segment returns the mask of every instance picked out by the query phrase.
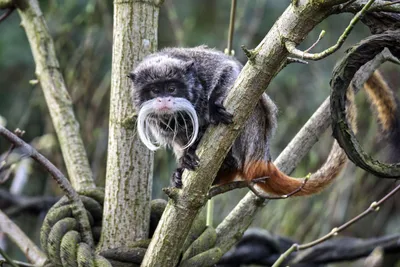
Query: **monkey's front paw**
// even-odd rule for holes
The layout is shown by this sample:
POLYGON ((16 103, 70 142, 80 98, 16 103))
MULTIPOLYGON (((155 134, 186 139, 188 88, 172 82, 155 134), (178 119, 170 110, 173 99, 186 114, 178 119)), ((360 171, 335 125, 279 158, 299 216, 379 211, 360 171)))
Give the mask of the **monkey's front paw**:
POLYGON ((180 166, 182 166, 184 168, 191 170, 195 170, 199 165, 199 159, 195 152, 189 153, 191 152, 186 152, 179 160, 180 166))
POLYGON ((183 168, 179 168, 172 174, 171 179, 171 185, 174 187, 178 188, 182 188, 183 184, 182 182, 182 178, 183 168))
POLYGON ((210 121, 211 124, 216 124, 220 123, 229 124, 233 122, 233 114, 229 113, 222 104, 216 103, 215 103, 209 107, 210 121))

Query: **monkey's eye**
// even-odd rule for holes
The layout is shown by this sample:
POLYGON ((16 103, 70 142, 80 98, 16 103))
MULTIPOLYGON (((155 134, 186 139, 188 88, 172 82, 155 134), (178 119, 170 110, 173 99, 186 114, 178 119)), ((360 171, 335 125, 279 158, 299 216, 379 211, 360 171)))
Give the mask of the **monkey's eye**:
POLYGON ((172 85, 169 85, 167 89, 169 93, 174 93, 176 90, 176 86, 172 85))
POLYGON ((152 87, 151 90, 154 94, 158 94, 160 91, 158 87, 152 87))

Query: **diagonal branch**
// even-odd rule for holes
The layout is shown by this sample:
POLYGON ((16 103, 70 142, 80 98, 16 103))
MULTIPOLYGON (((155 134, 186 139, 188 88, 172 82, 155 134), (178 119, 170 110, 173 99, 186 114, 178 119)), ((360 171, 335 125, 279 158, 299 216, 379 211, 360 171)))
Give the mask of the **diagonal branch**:
POLYGON ((73 215, 77 220, 81 228, 80 228, 84 242, 93 248, 94 244, 91 229, 89 221, 86 210, 77 192, 73 188, 66 177, 62 174, 60 170, 55 167, 50 161, 31 146, 25 142, 16 135, 0 125, 0 135, 2 136, 17 147, 21 149, 28 155, 46 169, 51 175, 59 185, 69 199, 75 203, 73 207, 73 215))
POLYGON ((288 51, 294 56, 296 56, 302 59, 315 60, 319 60, 324 58, 330 55, 340 49, 357 22, 358 22, 371 6, 375 0, 369 0, 367 4, 355 15, 348 26, 343 33, 339 38, 336 44, 327 49, 322 52, 318 53, 309 53, 305 51, 298 50, 296 47, 296 43, 292 41, 285 41, 285 45, 288 51))
POLYGON ((79 124, 75 117, 70 97, 60 70, 52 38, 49 33, 48 28, 40 8, 37 0, 22 0, 17 2, 17 9, 22 21, 21 24, 25 30, 30 44, 36 66, 36 74, 41 84, 50 113, 58 138, 64 159, 72 185, 78 191, 88 188, 94 188, 94 182, 84 146, 79 131, 79 124))
POLYGON ((46 256, 44 254, 28 236, 11 220, 0 210, 0 231, 6 233, 7 235, 21 250, 24 253, 28 260, 36 265, 42 266, 46 260, 46 256))

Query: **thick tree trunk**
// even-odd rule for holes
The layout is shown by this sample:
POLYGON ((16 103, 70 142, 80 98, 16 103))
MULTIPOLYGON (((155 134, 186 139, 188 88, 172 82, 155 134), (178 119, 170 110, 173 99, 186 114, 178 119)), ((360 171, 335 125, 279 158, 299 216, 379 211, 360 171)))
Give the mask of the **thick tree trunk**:
POLYGON ((156 50, 159 7, 162 1, 154 0, 142 1, 136 0, 115 0, 114 5, 114 29, 112 67, 112 76, 110 110, 108 153, 105 197, 102 235, 99 250, 114 248, 122 245, 128 246, 138 239, 143 239, 148 237, 152 180, 153 154, 141 143, 136 132, 136 117, 134 117, 133 97, 131 87, 131 82, 127 76, 142 59, 146 55, 156 50))

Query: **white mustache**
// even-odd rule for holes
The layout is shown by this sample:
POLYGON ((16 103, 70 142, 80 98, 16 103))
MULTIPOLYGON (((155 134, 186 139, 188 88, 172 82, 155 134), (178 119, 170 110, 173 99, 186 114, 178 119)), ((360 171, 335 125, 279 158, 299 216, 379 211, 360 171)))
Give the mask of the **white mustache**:
POLYGON ((184 123, 183 127, 185 127, 186 135, 189 139, 187 144, 186 143, 182 149, 190 147, 196 140, 198 133, 199 129, 199 125, 198 118, 196 111, 193 106, 189 101, 184 98, 174 98, 173 101, 174 102, 171 117, 167 123, 163 122, 162 118, 157 119, 158 114, 154 106, 156 99, 149 100, 143 103, 139 111, 137 122, 137 129, 139 136, 141 140, 150 150, 155 151, 161 147, 161 140, 156 140, 160 137, 163 138, 162 134, 154 134, 152 131, 160 132, 161 127, 164 126, 172 131, 174 135, 172 141, 174 141, 178 131, 177 126, 181 126, 178 124, 177 117, 178 115, 182 117, 184 123), (188 126, 182 114, 180 113, 184 113, 188 115, 191 121, 193 128, 189 138, 188 134, 188 126), (175 125, 174 130, 168 125, 172 119, 174 119, 175 125), (151 125, 154 129, 151 129, 149 119, 156 119, 157 123, 151 125))

